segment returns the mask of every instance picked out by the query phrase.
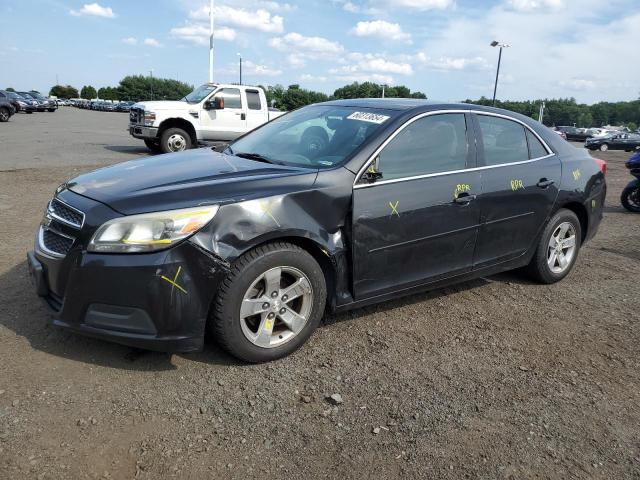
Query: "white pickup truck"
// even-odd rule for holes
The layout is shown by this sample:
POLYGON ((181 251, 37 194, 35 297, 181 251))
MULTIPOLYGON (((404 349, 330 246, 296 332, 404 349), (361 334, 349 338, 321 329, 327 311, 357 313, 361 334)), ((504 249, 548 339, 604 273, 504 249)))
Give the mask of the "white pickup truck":
POLYGON ((129 132, 133 137, 142 139, 151 151, 168 153, 180 151, 195 147, 201 142, 226 142, 231 141, 276 117, 285 113, 269 108, 264 91, 260 88, 240 85, 204 84, 179 101, 154 101, 137 103, 131 107, 130 114, 129 132))

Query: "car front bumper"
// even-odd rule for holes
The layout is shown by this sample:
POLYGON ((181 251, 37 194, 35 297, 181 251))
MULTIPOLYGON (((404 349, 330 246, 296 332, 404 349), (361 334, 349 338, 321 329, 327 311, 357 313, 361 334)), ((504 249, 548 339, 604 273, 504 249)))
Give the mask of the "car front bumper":
POLYGON ((143 139, 153 139, 157 138, 158 132, 158 127, 150 127, 139 125, 133 124, 129 124, 129 128, 128 128, 130 135, 136 138, 143 139))
MULTIPOLYGON (((66 255, 53 255, 39 231, 36 237, 34 250, 27 254, 28 267, 37 294, 44 299, 52 310, 52 325, 85 335, 135 347, 158 351, 181 352, 197 351, 203 348, 205 328, 210 306, 221 282, 228 272, 227 264, 188 240, 166 251, 142 254, 99 254, 87 252, 84 247, 94 230, 95 226, 84 226, 66 255)), ((55 222, 45 223, 47 229, 61 232, 63 227, 55 222)))

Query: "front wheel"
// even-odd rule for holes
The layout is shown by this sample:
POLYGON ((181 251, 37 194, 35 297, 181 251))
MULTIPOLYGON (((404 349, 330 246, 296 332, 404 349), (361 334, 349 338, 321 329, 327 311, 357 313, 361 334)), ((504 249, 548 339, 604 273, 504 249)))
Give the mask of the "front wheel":
POLYGON ((290 243, 278 242, 259 247, 245 254, 234 263, 228 276, 223 282, 213 306, 208 328, 223 348, 236 357, 248 362, 268 362, 290 354, 304 344, 319 324, 324 312, 327 293, 324 274, 316 260, 306 251, 290 243))
POLYGON ((603 152, 607 152, 609 149, 609 145, 605 143, 603 143, 599 148, 600 151, 603 152))
POLYGON ((192 144, 190 134, 179 128, 168 128, 162 133, 160 141, 160 147, 163 153, 170 153, 184 151, 190 149, 192 144))
POLYGON ((7 122, 9 119, 11 115, 11 114, 8 108, 4 107, 2 108, 0 108, 0 122, 7 122))
POLYGON ((561 280, 569 274, 576 262, 582 239, 581 225, 575 213, 567 209, 560 209, 551 219, 546 226, 538 243, 535 254, 527 268, 529 274, 536 280, 542 283, 549 284, 555 283, 561 280))
POLYGON ((623 191, 621 195, 621 202, 624 208, 632 212, 636 213, 640 213, 640 181, 636 181, 626 187, 623 191))
POLYGON ((52 108, 48 109, 49 112, 55 112, 56 109, 52 108))

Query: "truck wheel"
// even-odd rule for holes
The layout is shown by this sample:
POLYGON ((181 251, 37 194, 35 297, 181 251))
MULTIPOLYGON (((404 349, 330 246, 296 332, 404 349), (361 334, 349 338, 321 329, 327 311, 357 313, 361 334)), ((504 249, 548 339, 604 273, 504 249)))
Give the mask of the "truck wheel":
POLYGON ((156 153, 162 153, 162 150, 160 146, 160 141, 157 139, 144 139, 144 142, 147 147, 151 152, 156 153))
POLYGON ((311 255, 299 247, 285 242, 276 242, 259 247, 246 253, 233 263, 229 274, 222 284, 213 305, 208 327, 213 336, 229 353, 247 362, 268 362, 290 354, 306 342, 318 325, 324 313, 327 292, 324 274, 321 267, 311 255))
POLYGON ((1 107, 3 108, 0 108, 0 122, 7 122, 9 119, 11 115, 9 109, 5 107, 1 107))
POLYGON ((169 128, 162 133, 160 142, 160 146, 163 153, 167 153, 178 152, 190 149, 191 147, 191 138, 187 132, 179 128, 169 128))

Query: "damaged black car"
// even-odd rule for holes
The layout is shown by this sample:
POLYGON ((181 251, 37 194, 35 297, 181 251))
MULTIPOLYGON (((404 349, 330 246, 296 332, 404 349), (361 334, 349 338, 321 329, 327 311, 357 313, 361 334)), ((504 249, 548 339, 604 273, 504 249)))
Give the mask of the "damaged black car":
POLYGON ((512 112, 474 105, 433 103, 417 100, 340 100, 309 106, 282 116, 233 142, 221 153, 208 148, 135 160, 82 175, 60 186, 47 207, 27 262, 38 292, 54 310, 53 324, 86 335, 152 350, 189 352, 202 349, 207 330, 232 355, 249 362, 269 361, 291 353, 307 341, 327 311, 336 312, 424 290, 523 267, 539 282, 554 283, 564 278, 574 267, 581 246, 595 235, 601 220, 606 190, 606 164, 573 147, 539 123, 512 112))

